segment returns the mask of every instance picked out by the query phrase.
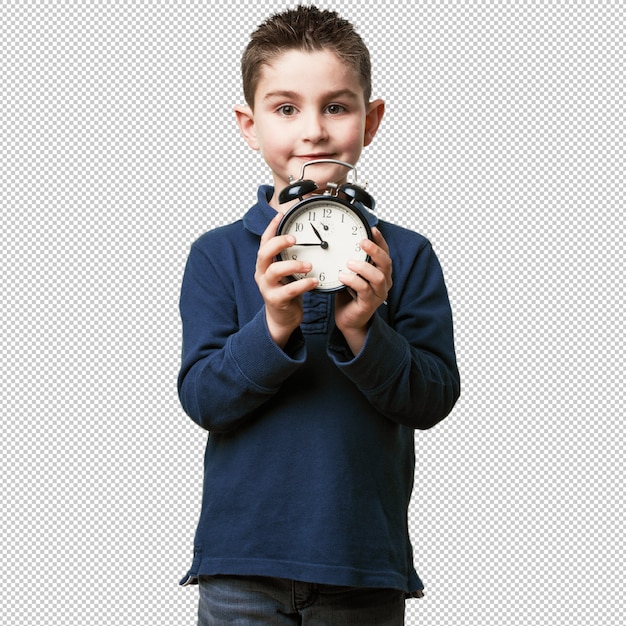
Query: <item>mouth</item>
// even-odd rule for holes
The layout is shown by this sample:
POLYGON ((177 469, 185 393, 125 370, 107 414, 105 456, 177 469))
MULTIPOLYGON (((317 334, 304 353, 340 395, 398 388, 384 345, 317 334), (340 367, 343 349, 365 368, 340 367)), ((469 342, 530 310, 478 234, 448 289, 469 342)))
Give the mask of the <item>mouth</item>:
POLYGON ((297 155, 296 158, 303 161, 308 161, 322 159, 328 159, 335 158, 334 153, 321 153, 317 154, 313 154, 297 155))

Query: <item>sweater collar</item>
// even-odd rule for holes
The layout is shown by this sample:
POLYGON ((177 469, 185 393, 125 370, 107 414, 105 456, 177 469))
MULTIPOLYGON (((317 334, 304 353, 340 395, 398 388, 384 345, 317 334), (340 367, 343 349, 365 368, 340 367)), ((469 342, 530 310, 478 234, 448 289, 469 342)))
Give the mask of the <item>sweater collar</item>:
POLYGON ((261 185, 258 190, 257 197, 257 203, 250 208, 245 214, 243 220, 244 227, 249 231, 257 235, 261 236, 269 224, 276 214, 275 209, 269 204, 274 192, 274 187, 270 185, 261 185))

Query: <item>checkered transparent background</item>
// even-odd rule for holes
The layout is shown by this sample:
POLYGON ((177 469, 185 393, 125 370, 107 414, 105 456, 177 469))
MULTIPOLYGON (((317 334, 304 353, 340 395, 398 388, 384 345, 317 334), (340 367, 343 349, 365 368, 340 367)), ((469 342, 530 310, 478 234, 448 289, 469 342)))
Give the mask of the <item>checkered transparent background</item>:
MULTIPOLYGON (((451 626, 493 624, 623 624, 624 527, 624 327, 624 10, 620 2, 429 2, 354 0, 329 5, 354 22, 373 52, 375 97, 385 97, 388 107, 380 134, 365 152, 358 171, 377 200, 380 215, 428 235, 441 259, 452 301, 463 393, 452 415, 434 430, 417 434, 418 465, 411 520, 417 567, 427 586, 426 598, 408 603, 408 624, 451 626)), ((250 32, 267 15, 289 4, 218 2, 5 2, 0 9, 0 178, 2 285, 2 533, 0 537, 2 620, 12 624, 194 624, 198 590, 176 586, 191 560, 193 534, 199 511, 204 434, 181 411, 174 388, 181 350, 177 296, 189 244, 205 230, 237 218, 254 201, 256 184, 270 180, 268 170, 237 134, 232 106, 242 100, 237 63, 250 32)))

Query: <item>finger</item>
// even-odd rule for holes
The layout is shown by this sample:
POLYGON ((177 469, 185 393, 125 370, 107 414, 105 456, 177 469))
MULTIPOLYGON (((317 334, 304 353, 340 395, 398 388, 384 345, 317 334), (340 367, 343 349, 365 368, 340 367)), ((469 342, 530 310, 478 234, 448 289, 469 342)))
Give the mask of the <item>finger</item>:
POLYGON ((347 287, 351 298, 354 300, 360 295, 362 296, 365 289, 369 288, 369 284, 367 280, 360 275, 353 271, 341 271, 338 275, 339 280, 347 287))
POLYGON ((312 264, 308 262, 290 260, 286 261, 275 261, 267 268, 266 273, 269 282, 274 284, 286 281, 283 279, 286 279, 295 274, 307 275, 312 269, 312 264))
POLYGON ((347 286, 352 288, 362 297, 366 298, 371 295, 381 300, 386 300, 391 282, 383 271, 378 267, 371 264, 359 261, 349 261, 347 265, 350 272, 340 273, 340 280, 347 286))
POLYGON ((293 235, 282 235, 280 236, 275 236, 261 243, 259 250, 259 257, 267 259, 271 262, 279 253, 294 245, 297 241, 293 235))
POLYGON ((385 276, 381 269, 369 263, 361 261, 348 261, 347 266, 348 272, 345 274, 350 277, 350 286, 353 286, 360 291, 367 286, 372 286, 376 291, 380 287, 384 290, 385 276))
POLYGON ((389 248, 387 243, 379 229, 375 226, 372 230, 373 241, 389 255, 389 248))
POLYGON ((295 244, 296 240, 292 235, 286 235, 276 236, 276 230, 283 213, 278 213, 271 221, 261 237, 261 241, 257 255, 257 270, 264 274, 272 264, 279 253, 295 244))
POLYGON ((384 245, 381 246, 370 240, 363 240, 361 243, 361 247, 370 257, 372 263, 376 266, 382 269, 385 274, 390 274, 392 265, 386 242, 383 240, 380 242, 384 245))
POLYGON ((275 285, 271 288, 264 290, 264 299, 267 305, 278 310, 284 310, 292 306, 293 302, 306 292, 314 289, 318 286, 319 282, 316 278, 311 277, 275 285))
POLYGON ((286 292, 288 298, 292 299, 316 288, 319 284, 319 279, 312 277, 307 277, 290 282, 282 287, 286 292))

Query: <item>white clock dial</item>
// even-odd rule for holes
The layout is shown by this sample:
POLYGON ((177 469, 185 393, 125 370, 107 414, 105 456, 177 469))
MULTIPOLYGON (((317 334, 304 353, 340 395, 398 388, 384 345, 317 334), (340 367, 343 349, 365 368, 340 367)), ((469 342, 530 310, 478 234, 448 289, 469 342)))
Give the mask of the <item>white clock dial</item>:
POLYGON ((293 259, 311 262, 312 270, 307 274, 294 274, 293 279, 300 279, 306 276, 313 276, 319 280, 318 291, 335 291, 345 287, 339 279, 339 272, 348 271, 347 262, 351 259, 368 261, 370 257, 360 248, 360 242, 366 238, 371 238, 371 231, 365 219, 356 208, 336 198, 322 198, 308 198, 292 208, 284 217, 279 227, 279 234, 292 234, 296 239, 296 244, 283 251, 279 257, 283 260, 293 259))

